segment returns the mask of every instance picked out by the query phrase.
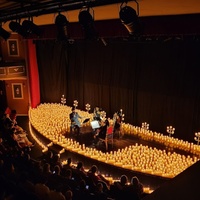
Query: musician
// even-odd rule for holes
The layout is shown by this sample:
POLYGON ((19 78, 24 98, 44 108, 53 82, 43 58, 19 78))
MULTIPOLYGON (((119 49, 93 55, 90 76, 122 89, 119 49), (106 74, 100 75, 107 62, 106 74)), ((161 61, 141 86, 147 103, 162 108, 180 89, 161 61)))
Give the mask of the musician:
POLYGON ((99 138, 104 139, 105 139, 107 131, 107 129, 109 126, 109 122, 107 118, 101 121, 101 126, 100 131, 98 135, 99 138))
POLYGON ((95 146, 99 144, 100 139, 105 140, 107 132, 107 128, 109 127, 109 121, 106 117, 103 121, 103 118, 100 123, 101 127, 97 130, 94 136, 94 140, 93 143, 95 146))
POLYGON ((69 116, 71 121, 70 132, 72 132, 72 130, 76 131, 77 135, 79 135, 80 131, 81 124, 79 120, 79 119, 83 118, 77 113, 79 112, 76 112, 75 106, 74 108, 73 106, 72 111, 70 114, 70 116, 69 116))
POLYGON ((114 129, 114 133, 118 135, 118 137, 121 137, 121 127, 122 117, 121 112, 115 112, 113 116, 114 129))
POLYGON ((100 123, 101 119, 101 114, 100 109, 97 105, 94 109, 93 115, 93 119, 99 121, 100 123))

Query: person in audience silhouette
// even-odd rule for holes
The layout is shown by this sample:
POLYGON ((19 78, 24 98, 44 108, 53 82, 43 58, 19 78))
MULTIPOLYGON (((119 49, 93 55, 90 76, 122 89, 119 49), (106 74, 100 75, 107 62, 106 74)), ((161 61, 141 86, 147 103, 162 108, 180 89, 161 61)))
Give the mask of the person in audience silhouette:
POLYGON ((144 194, 143 185, 139 180, 137 176, 133 176, 131 179, 130 185, 127 187, 126 191, 128 194, 128 196, 130 196, 134 197, 135 200, 140 200, 143 196, 144 194))
POLYGON ((81 180, 86 180, 87 176, 87 173, 84 168, 83 163, 84 162, 79 161, 77 164, 76 168, 75 168, 72 170, 73 176, 77 182, 78 183, 80 183, 81 180))
POLYGON ((77 190, 78 184, 72 175, 73 175, 72 172, 72 170, 70 169, 64 169, 63 172, 63 176, 62 174, 63 179, 62 182, 64 189, 65 190, 69 188, 70 188, 73 193, 77 190))
POLYGON ((70 189, 66 191, 64 197, 65 195, 65 199, 68 200, 72 200, 73 198, 73 193, 70 189))
POLYGON ((105 192, 104 191, 103 187, 104 187, 102 183, 100 181, 96 186, 95 193, 94 191, 95 199, 100 200, 107 200, 108 198, 108 194, 105 192))
POLYGON ((92 165, 92 166, 89 170, 87 174, 90 179, 94 185, 93 185, 91 185, 91 189, 93 186, 97 187, 95 186, 100 182, 102 183, 104 187, 104 191, 108 191, 109 189, 109 184, 110 184, 108 180, 106 180, 106 178, 100 174, 99 170, 98 172, 98 167, 96 165, 92 165))
POLYGON ((16 110, 11 110, 10 112, 8 108, 6 112, 6 117, 4 121, 4 127, 5 135, 4 135, 6 140, 11 144, 13 145, 18 144, 19 147, 22 148, 29 148, 34 146, 34 143, 29 140, 27 136, 27 134, 25 130, 23 130, 23 128, 18 125, 16 118, 17 118, 17 114, 16 110), (13 142, 15 141, 16 143, 13 142))
POLYGON ((52 173, 51 168, 49 167, 51 167, 49 163, 44 163, 42 167, 43 167, 42 170, 42 174, 41 174, 43 181, 44 179, 46 183, 47 182, 49 177, 52 173))
POLYGON ((120 200, 127 199, 125 198, 126 194, 124 191, 127 186, 128 188, 128 178, 127 176, 123 174, 123 176, 122 174, 119 181, 115 181, 110 187, 110 193, 113 198, 117 200, 120 200))
POLYGON ((60 173, 61 171, 60 167, 57 165, 56 165, 53 170, 52 174, 49 176, 47 181, 46 184, 49 188, 51 190, 55 190, 60 187, 61 184, 63 179, 60 173))

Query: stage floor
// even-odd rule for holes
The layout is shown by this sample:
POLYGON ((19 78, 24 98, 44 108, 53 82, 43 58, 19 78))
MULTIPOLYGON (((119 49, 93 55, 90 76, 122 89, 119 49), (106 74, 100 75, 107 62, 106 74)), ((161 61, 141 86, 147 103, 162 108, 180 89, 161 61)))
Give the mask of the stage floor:
MULTIPOLYGON (((91 159, 70 151, 66 151, 60 155, 61 160, 66 160, 70 157, 72 158, 72 162, 76 163, 81 160, 86 168, 90 168, 94 163, 98 166, 100 171, 108 176, 112 176, 113 178, 118 179, 122 174, 126 174, 130 178, 133 176, 137 176, 144 185, 154 190, 164 183, 170 179, 142 173, 120 168, 112 165, 106 164, 96 160, 91 159)), ((68 133, 65 134, 65 138, 66 137, 72 138, 77 141, 81 144, 85 144, 86 147, 90 147, 95 148, 104 152, 114 151, 120 149, 136 144, 136 143, 149 146, 156 147, 156 148, 169 150, 165 146, 158 144, 154 142, 149 142, 133 136, 125 135, 120 138, 118 136, 114 136, 113 146, 109 143, 107 151, 106 151, 105 144, 101 143, 100 145, 96 146, 93 145, 93 133, 91 128, 90 131, 80 131, 82 132, 79 136, 73 135, 72 136, 68 133)), ((29 120, 28 116, 19 116, 17 118, 18 124, 26 130, 27 130, 28 136, 30 140, 33 140, 29 131, 29 120)), ((41 147, 36 143, 32 149, 30 153, 32 158, 39 160, 43 155, 41 147)), ((49 149, 55 153, 60 153, 58 152, 63 148, 55 144, 49 148, 49 149)), ((50 141, 36 131, 33 132, 42 141, 47 144, 50 141)), ((176 151, 180 153, 186 153, 179 150, 173 149, 173 151, 176 151)))

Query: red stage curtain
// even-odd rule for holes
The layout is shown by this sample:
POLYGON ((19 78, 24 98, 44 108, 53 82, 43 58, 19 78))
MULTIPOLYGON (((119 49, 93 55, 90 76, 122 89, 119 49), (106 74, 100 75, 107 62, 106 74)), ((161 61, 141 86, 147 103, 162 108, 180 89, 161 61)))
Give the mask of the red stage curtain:
POLYGON ((37 60, 35 44, 34 44, 32 39, 29 39, 27 43, 28 49, 28 64, 29 76, 30 94, 31 107, 33 108, 37 107, 38 104, 40 104, 40 95, 39 78, 38 69, 37 60))

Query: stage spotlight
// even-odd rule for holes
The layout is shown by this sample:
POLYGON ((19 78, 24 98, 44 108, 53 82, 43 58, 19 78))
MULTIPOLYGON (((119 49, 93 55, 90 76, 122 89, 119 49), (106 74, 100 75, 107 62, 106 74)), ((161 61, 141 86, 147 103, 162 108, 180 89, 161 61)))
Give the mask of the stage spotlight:
POLYGON ((0 37, 1 37, 5 40, 6 40, 10 37, 10 33, 5 30, 0 26, 0 37))
POLYGON ((42 35, 41 34, 41 29, 31 21, 29 20, 24 20, 22 23, 22 27, 25 29, 28 34, 32 34, 32 33, 37 35, 38 36, 42 35))
POLYGON ((79 23, 81 24, 84 31, 85 37, 85 39, 92 39, 97 38, 97 34, 93 25, 94 19, 92 15, 91 15, 89 11, 90 11, 89 8, 84 7, 84 8, 81 9, 79 13, 78 20, 79 18, 79 23))
POLYGON ((122 3, 119 14, 120 18, 120 19, 122 23, 126 28, 131 36, 132 35, 139 33, 140 29, 140 26, 138 16, 135 10, 131 7, 127 6, 126 4, 124 7, 122 3))
POLYGON ((56 26, 57 24, 58 36, 57 34, 58 40, 67 40, 68 38, 68 30, 67 26, 69 22, 68 22, 67 18, 63 15, 59 13, 56 18, 55 21, 56 26))
POLYGON ((20 23, 12 21, 9 23, 9 28, 14 32, 16 32, 21 35, 21 36, 26 37, 28 36, 28 32, 23 28, 24 27, 20 25, 20 23))

